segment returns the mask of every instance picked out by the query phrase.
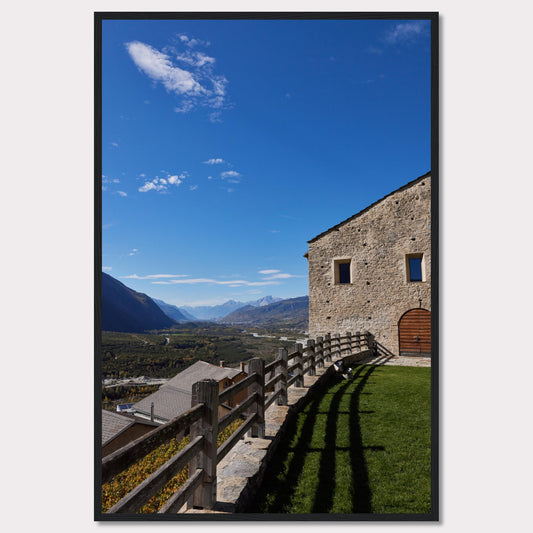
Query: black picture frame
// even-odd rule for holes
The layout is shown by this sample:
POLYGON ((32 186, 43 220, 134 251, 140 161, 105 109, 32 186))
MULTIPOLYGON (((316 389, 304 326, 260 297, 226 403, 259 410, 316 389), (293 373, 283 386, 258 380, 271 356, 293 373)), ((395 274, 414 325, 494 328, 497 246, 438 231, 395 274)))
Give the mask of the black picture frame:
POLYGON ((345 521, 400 522, 439 521, 439 497, 439 334, 439 14, 435 12, 206 12, 94 12, 94 222, 94 279, 95 283, 94 302, 94 354, 94 481, 95 485, 94 520, 107 522, 120 521, 194 521, 345 521), (108 515, 101 512, 102 457, 101 448, 102 433, 101 398, 101 331, 102 307, 101 289, 102 285, 102 50, 102 22, 106 20, 196 20, 200 19, 229 20, 263 19, 268 20, 325 20, 329 19, 362 20, 428 20, 431 24, 431 173, 432 178, 431 207, 432 299, 431 329, 432 341, 431 404, 431 514, 314 514, 280 515, 247 513, 243 514, 212 514, 148 515, 114 514, 108 515))

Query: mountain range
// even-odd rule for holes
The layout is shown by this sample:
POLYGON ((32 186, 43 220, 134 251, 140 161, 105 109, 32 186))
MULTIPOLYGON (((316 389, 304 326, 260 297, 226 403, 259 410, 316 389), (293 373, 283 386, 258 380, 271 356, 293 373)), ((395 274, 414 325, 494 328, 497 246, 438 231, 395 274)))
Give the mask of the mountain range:
POLYGON ((169 317, 178 322, 184 322, 197 320, 197 318, 176 306, 157 299, 153 298, 153 300, 160 309, 169 317))
POLYGON ((261 307, 282 300, 279 298, 271 296, 267 296, 254 301, 244 302, 229 300, 222 304, 211 306, 197 306, 199 307, 184 306, 180 308, 181 312, 186 311, 195 317, 200 320, 214 320, 219 319, 237 310, 246 306, 261 307))
POLYGON ((308 320, 308 297, 285 299, 269 296, 245 303, 230 300, 221 305, 194 307, 178 307, 156 299, 152 299, 148 295, 134 291, 106 273, 102 273, 102 331, 141 332, 156 329, 165 329, 180 323, 201 321, 201 320, 217 322, 222 324, 280 326, 306 329, 308 320))
POLYGON ((247 305, 233 312, 218 320, 220 323, 235 325, 252 325, 268 327, 284 326, 302 329, 306 329, 308 325, 308 314, 309 300, 308 296, 294 298, 281 300, 263 307, 256 307, 247 305))
POLYGON ((106 273, 102 273, 102 330, 122 332, 141 332, 153 329, 164 329, 176 324, 174 320, 165 314, 150 297, 145 294, 134 291, 106 273))

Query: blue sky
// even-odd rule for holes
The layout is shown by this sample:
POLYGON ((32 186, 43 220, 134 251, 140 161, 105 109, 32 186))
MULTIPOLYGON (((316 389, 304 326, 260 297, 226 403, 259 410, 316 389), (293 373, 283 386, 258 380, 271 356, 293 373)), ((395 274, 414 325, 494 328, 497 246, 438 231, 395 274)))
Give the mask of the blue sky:
POLYGON ((102 26, 102 269, 135 290, 176 305, 212 305, 231 299, 250 301, 269 294, 283 298, 307 295, 307 241, 430 169, 430 21, 385 20, 373 21, 174 20, 170 21, 104 20, 102 26))

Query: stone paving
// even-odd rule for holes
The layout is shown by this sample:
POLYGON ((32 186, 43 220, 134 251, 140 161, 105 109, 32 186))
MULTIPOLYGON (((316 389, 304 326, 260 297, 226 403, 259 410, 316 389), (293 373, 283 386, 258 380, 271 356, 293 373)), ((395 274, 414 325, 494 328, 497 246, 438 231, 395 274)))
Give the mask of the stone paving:
MULTIPOLYGON (((289 387, 288 392, 288 406, 271 405, 265 412, 265 439, 246 437, 240 440, 219 464, 217 468, 217 503, 212 511, 200 509, 182 509, 182 512, 201 514, 224 513, 233 513, 241 511, 260 483, 267 465, 269 456, 273 454, 280 438, 280 430, 287 417, 289 410, 298 411, 301 403, 311 387, 326 373, 333 363, 328 361, 323 368, 316 368, 316 376, 304 375, 304 387, 289 387)), ((387 356, 368 356, 358 359, 354 364, 366 364, 408 366, 431 366, 430 358, 387 356)))
POLYGON ((427 367, 431 367, 431 357, 418 357, 396 356, 369 356, 360 360, 359 363, 393 366, 406 366, 427 367))

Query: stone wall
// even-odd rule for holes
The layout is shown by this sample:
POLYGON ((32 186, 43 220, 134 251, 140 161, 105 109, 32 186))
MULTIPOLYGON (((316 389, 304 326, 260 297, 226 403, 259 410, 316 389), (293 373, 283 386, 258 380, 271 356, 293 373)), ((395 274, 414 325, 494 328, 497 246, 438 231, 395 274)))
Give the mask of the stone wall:
POLYGON ((420 307, 431 311, 431 178, 429 174, 411 182, 347 220, 309 241, 308 261, 309 265, 309 337, 322 336, 330 332, 352 332, 368 330, 374 335, 381 351, 399 355, 398 322, 402 315, 409 310, 420 307), (423 254, 423 281, 417 282, 408 281, 407 254, 423 254), (350 260, 350 283, 337 283, 336 278, 336 261, 350 260))

